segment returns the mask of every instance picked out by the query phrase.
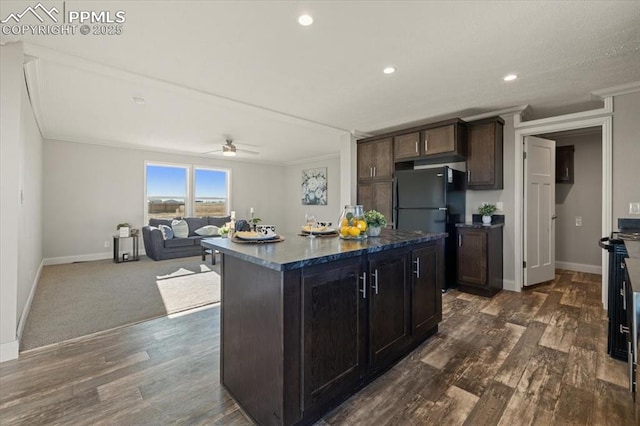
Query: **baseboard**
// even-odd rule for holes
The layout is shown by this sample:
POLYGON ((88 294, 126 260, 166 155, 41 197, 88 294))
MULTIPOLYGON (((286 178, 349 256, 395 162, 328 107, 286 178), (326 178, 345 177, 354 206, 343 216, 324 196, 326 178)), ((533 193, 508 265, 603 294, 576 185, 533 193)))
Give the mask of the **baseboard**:
POLYGON ((18 323, 17 335, 18 341, 20 341, 26 322, 33 301, 41 273, 44 265, 44 259, 40 264, 38 269, 35 275, 34 281, 32 283, 30 292, 28 298, 24 307, 18 323))
POLYGON ((579 272, 595 274, 602 274, 602 269, 601 265, 592 265, 582 264, 570 262, 566 262, 556 261, 555 263, 557 269, 561 269, 579 272))
POLYGON ((516 285, 515 280, 504 280, 503 278, 503 289, 509 291, 517 292, 521 292, 522 290, 521 288, 517 288, 516 285))
POLYGON ((45 258, 43 262, 44 266, 63 264, 67 264, 77 262, 93 261, 97 260, 112 259, 114 254, 111 252, 104 252, 102 253, 98 253, 82 255, 68 256, 61 257, 45 258))
POLYGON ((18 358, 19 350, 19 344, 18 340, 8 342, 0 344, 0 363, 3 362, 12 360, 18 358))

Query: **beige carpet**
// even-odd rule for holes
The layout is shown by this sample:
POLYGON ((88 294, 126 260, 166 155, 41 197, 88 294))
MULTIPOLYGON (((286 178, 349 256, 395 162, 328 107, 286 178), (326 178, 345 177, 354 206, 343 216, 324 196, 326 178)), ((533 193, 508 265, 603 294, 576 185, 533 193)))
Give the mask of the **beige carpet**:
POLYGON ((142 255, 141 261, 117 264, 110 260, 104 260, 60 265, 44 266, 22 336, 20 347, 23 351, 122 326, 214 303, 220 301, 220 281, 218 265, 212 267, 209 255, 204 263, 200 256, 156 262, 142 255))

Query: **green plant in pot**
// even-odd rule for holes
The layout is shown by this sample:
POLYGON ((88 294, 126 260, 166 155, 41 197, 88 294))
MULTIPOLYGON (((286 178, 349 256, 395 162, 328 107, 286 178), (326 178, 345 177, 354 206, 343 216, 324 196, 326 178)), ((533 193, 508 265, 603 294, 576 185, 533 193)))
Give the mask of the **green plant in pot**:
POLYGON ((366 231, 367 235, 372 237, 379 236, 381 231, 387 224, 387 220, 383 214, 375 210, 369 210, 364 213, 364 219, 367 224, 367 228, 366 231))
POLYGON ((478 212, 482 215, 482 220, 483 224, 490 224, 492 220, 492 216, 493 214, 497 209, 495 205, 493 204, 486 203, 484 204, 478 208, 478 212))

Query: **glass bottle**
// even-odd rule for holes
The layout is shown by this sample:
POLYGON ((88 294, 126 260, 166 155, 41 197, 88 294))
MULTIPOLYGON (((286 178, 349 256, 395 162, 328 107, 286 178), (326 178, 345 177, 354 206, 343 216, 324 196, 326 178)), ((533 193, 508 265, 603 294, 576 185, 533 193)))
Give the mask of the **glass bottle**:
POLYGON ((339 220, 339 225, 340 239, 361 240, 367 238, 366 232, 367 226, 366 222, 364 219, 364 210, 362 205, 345 205, 345 206, 339 220))

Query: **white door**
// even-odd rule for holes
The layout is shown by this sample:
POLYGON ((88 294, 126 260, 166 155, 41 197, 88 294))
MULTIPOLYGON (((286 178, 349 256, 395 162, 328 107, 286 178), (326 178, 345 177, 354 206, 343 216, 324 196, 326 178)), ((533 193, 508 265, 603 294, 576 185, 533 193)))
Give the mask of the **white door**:
POLYGON ((548 140, 531 136, 525 137, 524 148, 525 155, 524 166, 524 256, 525 263, 524 272, 524 286, 531 285, 555 279, 555 141, 548 140))

